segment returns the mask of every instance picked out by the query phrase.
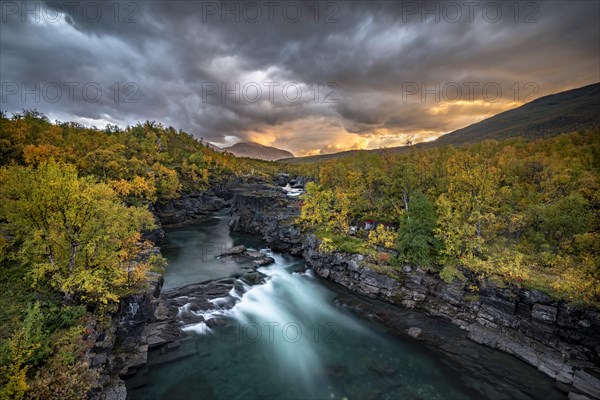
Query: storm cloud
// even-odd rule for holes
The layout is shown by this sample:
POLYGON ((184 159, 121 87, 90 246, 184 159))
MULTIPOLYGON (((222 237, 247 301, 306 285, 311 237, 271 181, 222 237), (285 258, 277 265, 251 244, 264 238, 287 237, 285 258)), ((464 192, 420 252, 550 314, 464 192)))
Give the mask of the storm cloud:
POLYGON ((417 2, 413 1, 357 2, 353 1, 323 2, 104 1, 0 2, 0 79, 2 86, 0 108, 8 113, 35 107, 53 119, 72 120, 102 128, 106 123, 125 125, 147 120, 158 121, 224 146, 244 139, 284 148, 298 155, 332 152, 352 148, 374 148, 430 139, 541 96, 600 81, 600 4, 594 1, 504 2, 417 2))

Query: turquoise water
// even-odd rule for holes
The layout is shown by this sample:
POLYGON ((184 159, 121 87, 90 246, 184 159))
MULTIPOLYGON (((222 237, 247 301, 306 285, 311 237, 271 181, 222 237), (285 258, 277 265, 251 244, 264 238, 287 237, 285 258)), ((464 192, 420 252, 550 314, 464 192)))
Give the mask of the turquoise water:
MULTIPOLYGON (((439 351, 411 338, 394 336, 379 324, 358 317, 335 301, 336 294, 321 284, 299 259, 270 253, 277 262, 259 270, 267 276, 265 284, 250 286, 241 282, 224 298, 213 299, 211 310, 203 316, 221 322, 211 328, 204 323, 182 327, 195 334, 176 348, 150 352, 147 367, 127 383, 129 399, 432 399, 560 399, 566 397, 552 389, 551 383, 533 369, 515 359, 466 341, 470 352, 481 350, 476 356, 490 357, 490 371, 486 371, 485 361, 468 368, 439 351), (234 302, 232 309, 221 309, 219 305, 234 302), (497 371, 511 375, 504 379, 497 371)), ((170 262, 165 284, 171 287, 206 280, 239 275, 239 267, 202 254, 201 240, 211 246, 221 243, 225 248, 240 243, 259 248, 261 243, 252 237, 229 235, 225 214, 213 219, 168 233, 164 250, 170 262)))

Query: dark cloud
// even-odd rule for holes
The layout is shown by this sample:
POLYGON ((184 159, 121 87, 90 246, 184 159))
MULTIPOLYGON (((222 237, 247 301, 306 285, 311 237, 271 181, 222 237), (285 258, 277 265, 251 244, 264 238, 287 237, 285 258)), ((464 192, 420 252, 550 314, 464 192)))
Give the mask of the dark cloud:
POLYGON ((303 153, 398 144, 410 137, 415 141, 435 136, 513 106, 534 97, 600 81, 598 1, 501 2, 479 2, 470 10, 464 2, 358 1, 319 2, 317 13, 313 1, 279 2, 157 1, 1 2, 0 67, 2 86, 1 109, 12 111, 35 107, 55 118, 74 119, 101 127, 107 122, 125 124, 150 119, 181 128, 211 141, 223 143, 238 140, 257 140, 303 153), (503 92, 494 99, 498 87, 503 92), (57 99, 56 88, 63 90, 57 99))

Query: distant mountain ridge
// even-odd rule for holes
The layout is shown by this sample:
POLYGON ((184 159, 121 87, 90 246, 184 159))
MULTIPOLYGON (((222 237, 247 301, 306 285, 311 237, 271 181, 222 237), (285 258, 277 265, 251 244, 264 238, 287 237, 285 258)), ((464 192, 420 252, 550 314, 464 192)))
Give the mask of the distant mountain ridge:
POLYGON ((590 85, 542 97, 519 107, 501 113, 481 121, 442 136, 432 143, 457 145, 490 139, 499 140, 517 136, 532 139, 554 136, 561 133, 585 129, 600 128, 600 82, 590 85))
POLYGON ((253 142, 241 142, 232 146, 223 148, 221 149, 230 153, 237 157, 246 157, 265 160, 277 160, 286 158, 293 158, 295 157, 291 152, 277 148, 263 145, 253 142))
POLYGON ((447 144, 458 145, 486 140, 500 140, 518 136, 528 139, 544 138, 572 131, 600 128, 600 82, 590 85, 542 97, 516 108, 504 112, 439 137, 435 141, 408 146, 369 150, 354 150, 337 153, 280 160, 286 162, 299 163, 321 161, 340 158, 361 152, 388 152, 397 153, 407 151, 412 148, 429 148, 447 144))

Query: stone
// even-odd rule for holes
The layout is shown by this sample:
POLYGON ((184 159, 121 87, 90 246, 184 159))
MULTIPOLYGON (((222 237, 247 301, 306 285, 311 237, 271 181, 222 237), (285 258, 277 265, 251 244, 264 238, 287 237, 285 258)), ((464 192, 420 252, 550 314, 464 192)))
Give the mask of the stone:
POLYGON ((541 322, 548 323, 555 323, 558 311, 556 307, 549 306, 540 304, 534 304, 532 310, 531 314, 533 318, 541 322))
POLYGON ((420 301, 424 301, 426 297, 424 294, 420 293, 413 293, 412 298, 414 300, 418 302, 420 301))
POLYGON ((584 395, 573 393, 575 392, 572 392, 568 394, 568 400, 593 400, 588 397, 584 395))
POLYGON ((240 246, 235 246, 223 253, 221 256, 234 255, 238 255, 243 253, 246 251, 246 247, 243 245, 238 245, 240 246))
POLYGON ((585 328, 589 328, 591 327, 591 323, 590 321, 586 319, 583 319, 577 322, 578 325, 585 328))
POLYGON ((107 386, 103 390, 103 400, 126 400, 127 394, 127 390, 124 381, 115 377, 114 380, 107 386))
POLYGON ((573 382, 574 378, 574 371, 572 366, 567 364, 563 364, 556 379, 559 382, 567 384, 571 384, 573 382))
POLYGON ((376 286, 375 286, 365 282, 361 283, 359 287, 363 292, 364 294, 371 295, 371 296, 379 292, 379 288, 376 286))
POLYGON ((412 327, 407 330, 407 334, 415 339, 420 337, 422 334, 423 333, 421 328, 416 327, 412 327))
MULTIPOLYGON (((577 368, 594 365, 600 352, 600 315, 584 306, 555 300, 542 292, 479 277, 463 270, 468 282, 479 287, 478 293, 471 293, 462 285, 446 285, 436 274, 411 265, 402 265, 397 279, 370 269, 367 261, 359 260, 358 256, 335 252, 324 252, 319 249, 319 242, 315 235, 292 229, 290 223, 299 212, 297 205, 277 188, 278 195, 265 186, 248 188, 245 184, 232 198, 232 230, 253 234, 266 239, 272 249, 302 255, 317 275, 345 287, 354 292, 410 309, 417 309, 431 316, 447 319, 467 331, 469 339, 515 356, 555 379, 557 385, 567 385, 576 380, 579 388, 563 386, 563 392, 589 393, 594 387, 593 375, 575 374, 577 368)), ((389 322, 403 333, 415 322, 400 326, 399 322, 389 322)))
POLYGON ((283 173, 278 173, 274 175, 273 180, 274 184, 278 186, 283 187, 287 185, 289 183, 290 179, 289 174, 283 173))
POLYGON ((464 291, 451 286, 442 286, 435 296, 440 298, 446 302, 454 305, 458 305, 462 304, 464 297, 464 291))
POLYGON ((411 309, 415 307, 416 303, 414 300, 403 300, 401 303, 401 305, 407 308, 411 309))
POLYGON ((360 271, 361 267, 360 266, 360 261, 362 261, 357 258, 359 257, 355 257, 349 261, 348 264, 348 269, 352 271, 360 271))
POLYGON ((522 289, 519 294, 519 301, 528 304, 532 305, 538 303, 547 304, 552 302, 552 298, 542 292, 536 290, 522 289))
POLYGON ((254 261, 254 265, 257 266, 264 266, 269 265, 275 262, 275 261, 272 257, 266 256, 267 257, 260 258, 254 261))
POLYGON ((91 367, 94 368, 103 366, 106 364, 107 358, 106 354, 97 354, 92 357, 91 358, 91 367))
POLYGON ((375 287, 388 290, 392 290, 398 285, 397 281, 385 275, 376 272, 366 267, 362 273, 361 280, 366 283, 375 287))
POLYGON ((587 372, 583 370, 576 370, 573 382, 573 386, 582 392, 595 398, 600 398, 600 381, 599 377, 587 372))
POLYGON ((494 323, 507 327, 515 329, 519 326, 519 319, 515 316, 507 313, 501 309, 496 308, 490 304, 483 304, 479 310, 478 316, 494 323))

